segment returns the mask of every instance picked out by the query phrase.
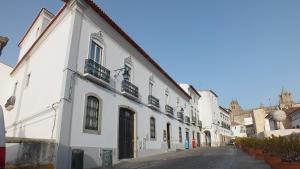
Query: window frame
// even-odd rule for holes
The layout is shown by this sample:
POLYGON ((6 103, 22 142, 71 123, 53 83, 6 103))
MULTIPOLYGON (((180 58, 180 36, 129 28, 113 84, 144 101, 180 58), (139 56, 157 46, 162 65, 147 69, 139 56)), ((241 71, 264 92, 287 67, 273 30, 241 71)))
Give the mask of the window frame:
MULTIPOLYGON (((95 62, 101 65, 105 64, 104 63, 104 45, 95 38, 91 37, 90 40, 88 55, 88 57, 87 55, 88 59, 92 59, 95 62), (93 58, 91 58, 92 51, 92 47, 93 43, 101 48, 101 50, 99 54, 100 54, 99 58, 99 62, 97 62, 95 56, 95 52, 93 58)), ((94 52, 96 51, 96 47, 94 50, 95 50, 94 52)))
POLYGON ((182 143, 183 142, 182 135, 182 129, 179 125, 178 131, 179 129, 179 143, 182 143))
POLYGON ((150 140, 156 140, 156 121, 155 117, 151 116, 150 119, 150 125, 149 123, 150 129, 150 140), (151 124, 152 120, 154 120, 154 139, 152 136, 152 125, 151 127, 152 123, 151 124))
POLYGON ((83 133, 93 134, 100 135, 101 135, 102 123, 102 114, 103 104, 103 100, 97 95, 93 93, 89 93, 85 95, 84 113, 83 120, 83 133), (99 104, 98 111, 98 130, 94 130, 86 129, 85 127, 86 123, 87 109, 88 97, 96 97, 94 98, 98 99, 99 104))
POLYGON ((26 77, 26 82, 25 87, 27 88, 29 86, 31 75, 31 73, 28 73, 26 77))
POLYGON ((154 85, 153 81, 149 81, 149 95, 153 96, 153 91, 154 85))

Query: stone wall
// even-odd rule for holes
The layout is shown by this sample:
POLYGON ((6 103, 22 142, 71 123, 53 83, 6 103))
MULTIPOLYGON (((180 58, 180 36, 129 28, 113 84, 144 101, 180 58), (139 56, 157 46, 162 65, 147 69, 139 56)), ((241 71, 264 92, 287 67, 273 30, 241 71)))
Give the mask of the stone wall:
POLYGON ((10 168, 22 168, 26 167, 37 168, 44 166, 48 167, 52 165, 55 159, 56 145, 55 141, 53 140, 43 140, 35 139, 13 138, 6 138, 6 146, 7 152, 6 165, 10 168))

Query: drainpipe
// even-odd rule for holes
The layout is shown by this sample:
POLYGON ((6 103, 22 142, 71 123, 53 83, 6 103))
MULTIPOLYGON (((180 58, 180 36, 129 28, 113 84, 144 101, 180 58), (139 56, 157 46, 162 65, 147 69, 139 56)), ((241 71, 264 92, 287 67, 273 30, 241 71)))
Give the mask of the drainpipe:
POLYGON ((71 137, 73 105, 74 98, 75 72, 77 69, 78 54, 81 31, 82 21, 82 13, 83 5, 79 1, 75 0, 70 3, 65 5, 68 5, 67 10, 71 10, 72 21, 71 25, 67 50, 65 64, 63 72, 63 78, 61 94, 61 106, 56 114, 58 114, 57 133, 56 139, 58 144, 57 151, 56 161, 55 163, 56 169, 71 169, 71 137))

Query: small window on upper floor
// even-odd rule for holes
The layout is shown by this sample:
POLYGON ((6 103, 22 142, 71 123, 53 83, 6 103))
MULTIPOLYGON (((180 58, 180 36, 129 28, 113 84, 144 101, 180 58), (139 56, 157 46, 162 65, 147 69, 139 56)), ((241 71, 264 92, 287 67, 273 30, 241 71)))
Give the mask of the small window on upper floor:
POLYGON ((36 30, 36 37, 38 37, 39 36, 40 28, 39 26, 36 30))
POLYGON ((17 89, 18 85, 18 82, 16 82, 14 86, 13 95, 14 97, 16 94, 17 89))
POLYGON ((178 107, 180 103, 180 98, 178 96, 176 101, 178 102, 176 102, 178 107))
POLYGON ((103 56, 103 47, 101 46, 93 40, 91 40, 91 44, 90 48, 89 59, 90 59, 99 64, 102 64, 103 56))
POLYGON ((167 88, 165 91, 165 104, 168 105, 169 103, 169 92, 167 88))
POLYGON ((28 75, 27 73, 26 82, 26 87, 28 87, 30 82, 31 74, 30 72, 28 75))
POLYGON ((150 81, 149 84, 149 95, 153 96, 153 87, 154 85, 152 81, 150 81))

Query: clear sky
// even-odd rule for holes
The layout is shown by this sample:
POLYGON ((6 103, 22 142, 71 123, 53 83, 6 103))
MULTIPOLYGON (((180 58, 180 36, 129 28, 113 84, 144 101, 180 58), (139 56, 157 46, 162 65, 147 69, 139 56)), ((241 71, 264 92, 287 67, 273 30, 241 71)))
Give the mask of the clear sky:
MULTIPOLYGON (((300 102, 300 0, 184 0, 96 0, 97 4, 137 42, 155 60, 178 82, 183 82, 192 84, 197 88, 214 90, 219 96, 220 105, 227 106, 231 100, 236 98, 244 108, 258 107, 261 102, 266 105, 278 103, 278 95, 283 86, 292 92, 296 101, 300 102)), ((0 59, 13 67, 16 63, 19 51, 17 45, 25 32, 41 8, 45 7, 55 14, 63 4, 60 0, 28 0, 24 1, 16 0, 2 0, 0 4, 0 34, 11 38, 0 59)))

